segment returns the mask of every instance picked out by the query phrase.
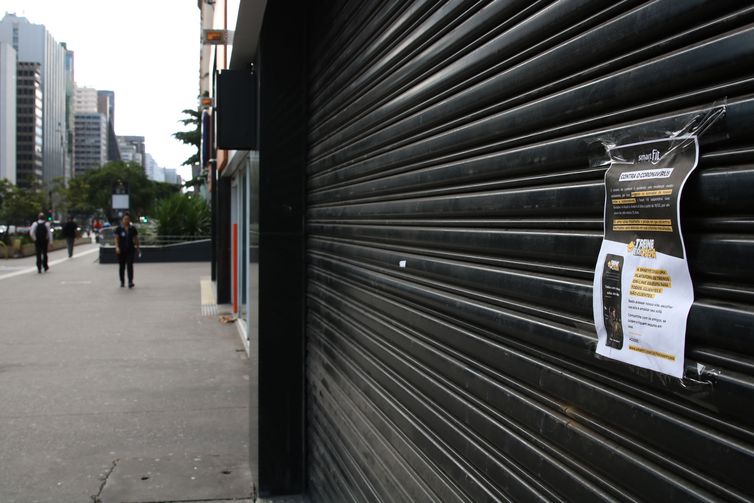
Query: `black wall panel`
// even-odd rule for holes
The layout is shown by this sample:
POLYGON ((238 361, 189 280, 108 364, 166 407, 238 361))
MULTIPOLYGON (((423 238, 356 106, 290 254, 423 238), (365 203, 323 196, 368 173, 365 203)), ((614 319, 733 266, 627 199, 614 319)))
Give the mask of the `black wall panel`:
POLYGON ((257 93, 256 76, 248 70, 223 70, 217 75, 216 138, 217 148, 232 150, 257 150, 258 146, 257 122, 249 119, 257 117, 257 93))
POLYGON ((252 461, 258 460, 258 494, 264 498, 273 495, 301 493, 304 488, 304 302, 304 176, 306 160, 306 117, 307 109, 305 64, 305 15, 298 8, 298 2, 277 1, 267 3, 256 64, 260 94, 259 109, 259 299, 259 338, 250 344, 258 344, 258 429, 251 431, 258 439, 258 452, 250 452, 252 461))
POLYGON ((216 180, 216 186, 213 192, 213 216, 216 232, 215 238, 216 292, 218 303, 230 303, 231 295, 231 241, 230 230, 231 208, 230 204, 231 192, 231 180, 226 177, 221 177, 216 180))
POLYGON ((308 81, 306 384, 308 492, 315 501, 676 501, 751 500, 754 495, 754 233, 754 7, 747 2, 691 0, 625 1, 344 1, 312 3, 309 10, 308 81), (701 162, 684 191, 682 222, 696 295, 687 327, 686 377, 681 380, 597 357, 592 312, 592 276, 602 236, 604 163, 594 162, 599 138, 666 136, 714 105, 726 105, 726 116, 702 139, 701 162))

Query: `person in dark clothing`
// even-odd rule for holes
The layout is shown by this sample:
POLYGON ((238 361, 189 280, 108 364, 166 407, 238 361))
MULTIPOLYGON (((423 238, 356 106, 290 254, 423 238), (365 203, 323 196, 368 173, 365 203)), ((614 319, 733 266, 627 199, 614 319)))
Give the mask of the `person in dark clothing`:
POLYGON ((77 226, 73 216, 69 216, 68 221, 64 225, 62 229, 62 234, 66 239, 68 254, 68 258, 72 257, 75 238, 76 238, 77 226))
POLYGON ((127 270, 129 289, 135 286, 133 282, 133 263, 136 255, 141 255, 137 228, 131 225, 130 216, 127 212, 122 218, 121 225, 116 228, 114 233, 115 241, 115 250, 118 257, 120 286, 124 288, 124 272, 127 270))
POLYGON ((43 268, 45 272, 49 270, 48 263, 48 250, 52 242, 52 232, 48 222, 45 219, 43 213, 38 213, 38 219, 32 225, 30 229, 30 235, 35 244, 36 256, 36 264, 38 269, 38 273, 42 273, 43 268))

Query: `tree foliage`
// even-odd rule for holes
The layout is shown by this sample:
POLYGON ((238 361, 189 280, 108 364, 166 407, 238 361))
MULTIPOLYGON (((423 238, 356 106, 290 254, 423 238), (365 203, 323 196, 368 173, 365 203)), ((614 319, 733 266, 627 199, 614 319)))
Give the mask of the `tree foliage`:
POLYGON ((89 194, 92 189, 85 176, 78 176, 69 180, 67 188, 65 192, 69 210, 74 213, 88 215, 94 213, 97 208, 89 199, 89 194))
POLYGON ((101 208, 108 215, 112 214, 112 191, 114 184, 120 181, 127 183, 129 190, 131 210, 137 215, 148 214, 153 211, 155 202, 179 191, 179 187, 175 185, 151 181, 147 177, 141 165, 133 162, 112 161, 107 163, 98 169, 89 171, 72 179, 69 183, 67 191, 67 200, 71 211, 84 214, 90 214, 101 208))
POLYGON ((141 165, 133 162, 112 161, 97 169, 86 172, 69 180, 67 186, 62 179, 55 179, 46 192, 41 190, 38 184, 30 183, 28 187, 20 187, 12 184, 6 180, 0 178, 0 224, 29 225, 39 212, 54 209, 59 216, 72 213, 81 217, 88 217, 96 214, 101 217, 112 217, 112 195, 114 183, 121 181, 128 184, 130 199, 129 204, 134 216, 153 214, 157 203, 181 192, 178 185, 151 181, 147 178, 141 165))
POLYGON ((49 188, 49 200, 50 208, 62 215, 67 215, 69 206, 67 198, 67 189, 64 177, 54 177, 51 185, 49 188))
POLYGON ((190 130, 173 133, 173 136, 179 141, 185 144, 192 146, 196 149, 195 153, 181 164, 190 166, 200 162, 201 127, 201 113, 197 110, 185 109, 181 112, 188 117, 178 120, 185 126, 193 126, 190 130))
POLYGON ((6 180, 0 178, 0 222, 15 225, 29 225, 36 217, 39 212, 44 210, 45 206, 44 196, 37 186, 28 187, 19 187, 10 183, 6 180))

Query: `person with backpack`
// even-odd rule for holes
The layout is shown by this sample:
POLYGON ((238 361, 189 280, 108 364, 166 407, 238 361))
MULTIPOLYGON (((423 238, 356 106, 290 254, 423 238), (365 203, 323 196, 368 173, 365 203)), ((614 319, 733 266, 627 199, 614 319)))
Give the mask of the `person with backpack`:
POLYGON ((51 246, 53 239, 52 231, 50 225, 45 219, 43 213, 39 213, 37 220, 32 225, 30 229, 30 235, 35 244, 36 256, 36 263, 38 271, 41 275, 43 268, 45 272, 49 270, 48 263, 48 251, 51 246))

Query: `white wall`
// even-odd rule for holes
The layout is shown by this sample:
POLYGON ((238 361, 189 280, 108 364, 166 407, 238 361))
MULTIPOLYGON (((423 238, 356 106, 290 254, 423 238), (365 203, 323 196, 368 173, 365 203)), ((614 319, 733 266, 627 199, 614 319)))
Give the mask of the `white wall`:
POLYGON ((15 185, 16 181, 16 130, 17 126, 16 117, 17 97, 16 88, 17 69, 16 62, 16 52, 10 44, 0 42, 0 179, 6 179, 15 185))
POLYGON ((74 113, 98 113, 98 97, 97 90, 93 88, 76 86, 74 93, 74 113))

